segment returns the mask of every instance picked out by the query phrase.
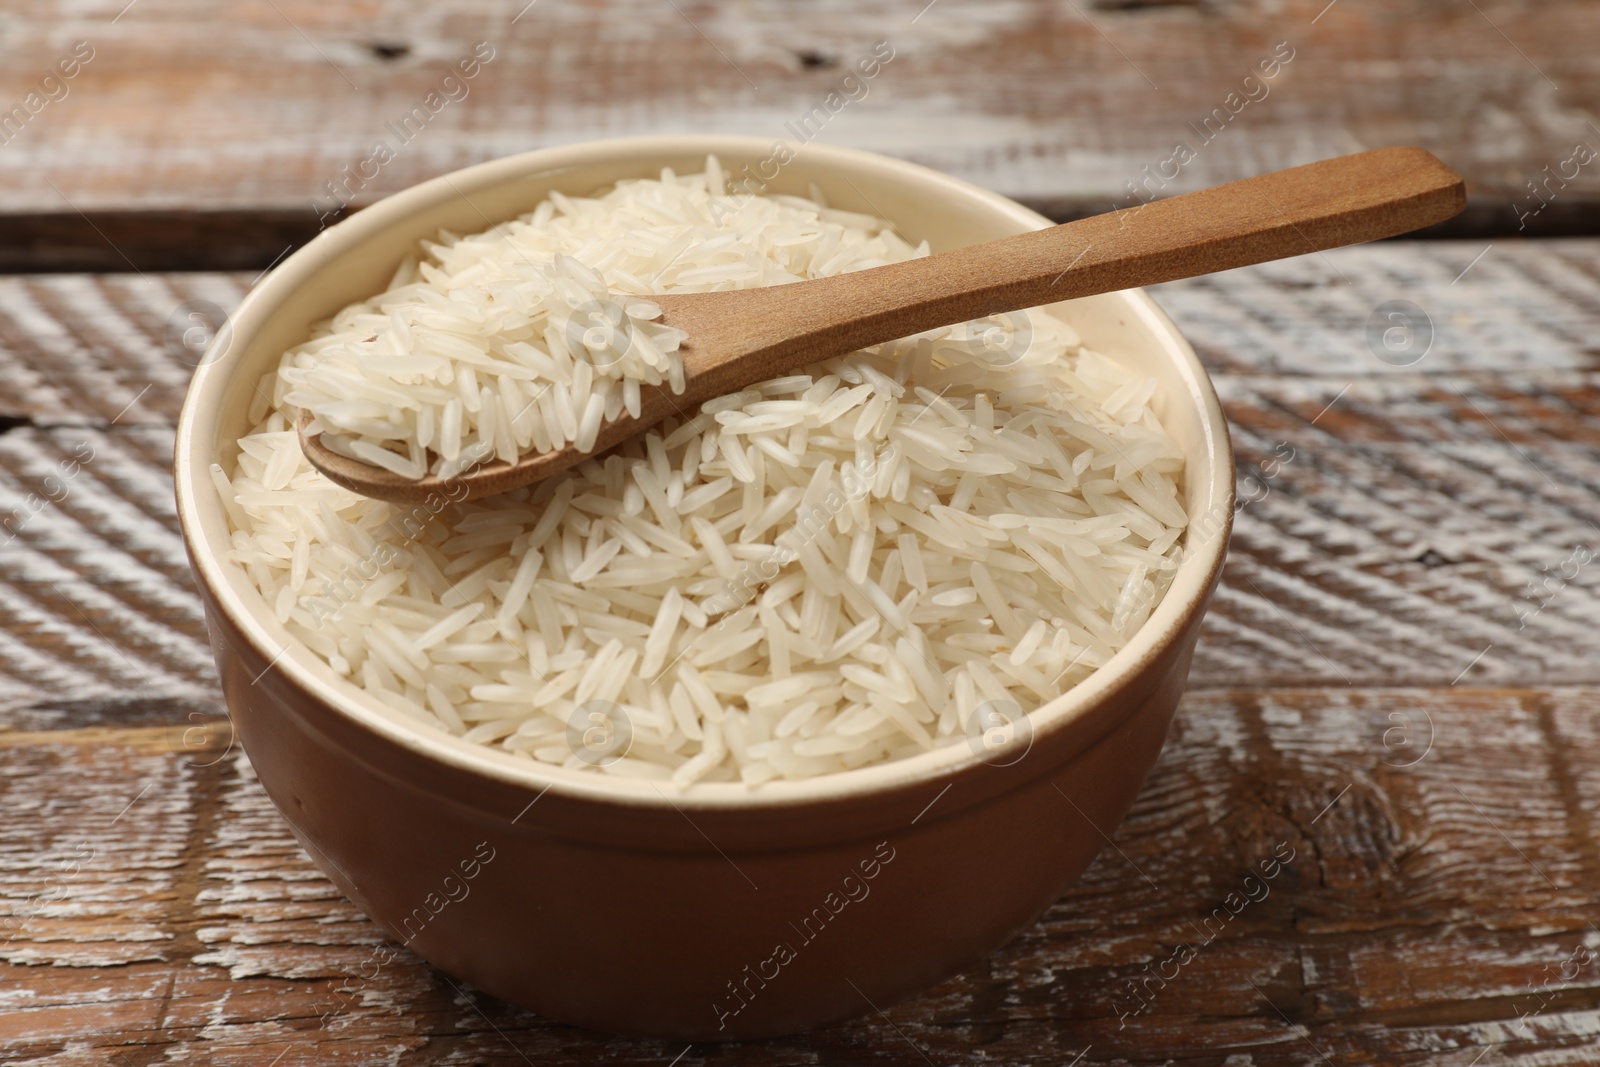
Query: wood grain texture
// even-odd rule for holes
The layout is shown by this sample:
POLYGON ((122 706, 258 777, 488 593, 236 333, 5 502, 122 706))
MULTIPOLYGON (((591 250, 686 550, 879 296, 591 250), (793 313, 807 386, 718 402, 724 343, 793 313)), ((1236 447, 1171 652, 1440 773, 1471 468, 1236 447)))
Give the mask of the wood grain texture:
MULTIPOLYGON (((1114 844, 1037 925, 973 970, 858 1022, 799 1037, 747 1044, 683 1046, 578 1033, 472 992, 391 944, 314 870, 223 733, 186 747, 160 729, 68 730, 0 744, 8 788, 0 797, 4 947, 0 947, 0 1057, 7 1063, 417 1064, 594 1063, 781 1064, 865 1062, 989 1064, 1086 1063, 1223 1065, 1438 1064, 1467 1067, 1490 1046, 1501 1062, 1585 1065, 1600 1034, 1600 944, 1593 821, 1600 806, 1600 689, 1211 690, 1187 696, 1161 762, 1114 844), (1163 965, 1183 946, 1193 953, 1183 966, 1163 965), (1265 878, 1262 862, 1286 859, 1265 878)), ((1078 818, 1065 806, 1040 818, 1078 818)))
POLYGON ((1243 499, 1230 559, 1168 750, 1115 843, 1039 924, 975 969, 878 1015, 814 1035, 744 1046, 665 1046, 570 1031, 466 989, 385 941, 311 866, 231 745, 172 510, 169 468, 173 425, 194 356, 166 331, 176 307, 234 306, 253 274, 39 276, 0 278, 0 540, 0 693, 0 1062, 42 1065, 181 1063, 248 1064, 568 1063, 791 1064, 870 1062, 975 1064, 1080 1063, 1270 1067, 1324 1064, 1591 1064, 1600 1034, 1600 667, 1593 653, 1600 609, 1596 564, 1554 584, 1575 547, 1600 543, 1600 241, 1426 242, 1348 249, 1155 290, 1212 369, 1234 431, 1243 499), (1263 897, 1224 922, 1215 914, 1280 843, 1296 852, 1263 897), (1400 299, 1430 347, 1368 345, 1374 310, 1400 299), (1158 978, 1183 944, 1196 953, 1167 980, 1158 978))
POLYGON ((351 7, 291 0, 267 4, 158 0, 77 4, 58 1, 10 11, 0 45, 0 114, 22 105, 0 148, 0 195, 15 218, 0 233, 0 265, 8 269, 258 268, 315 233, 328 210, 372 200, 456 167, 532 148, 608 136, 705 131, 852 145, 912 159, 1020 198, 1063 220, 1141 196, 1179 192, 1364 148, 1413 143, 1433 150, 1468 176, 1474 198, 1462 225, 1483 233, 1600 231, 1600 164, 1574 161, 1578 145, 1600 148, 1600 74, 1582 44, 1600 37, 1600 10, 1581 0, 1537 4, 1246 0, 1052 3, 1048 0, 753 3, 477 0, 438 6, 385 1, 351 7), (882 40, 894 54, 869 81, 843 82, 882 40), (70 80, 43 83, 81 40, 93 53, 70 80), (469 80, 456 68, 481 42, 493 54, 469 80), (1261 63, 1291 57, 1263 81, 1261 63), (421 107, 410 131, 394 132, 421 107))
MULTIPOLYGON (((1243 500, 1224 582, 1197 651, 1192 686, 1277 685, 1520 684, 1600 682, 1593 635, 1600 624, 1600 565, 1567 563, 1580 546, 1600 550, 1600 437, 1596 337, 1600 335, 1600 242, 1518 243, 1481 244, 1438 242, 1351 249, 1159 287, 1156 293, 1213 369, 1233 430, 1243 500), (1367 324, 1377 306, 1409 299, 1433 321, 1432 348, 1410 367, 1390 366, 1368 349, 1367 324)), ((0 550, 0 603, 18 622, 0 637, 0 706, 61 724, 66 693, 91 722, 139 711, 150 700, 200 700, 215 694, 214 670, 173 515, 169 472, 172 427, 194 356, 164 333, 171 310, 201 299, 232 307, 251 278, 243 275, 64 276, 0 279, 0 379, 12 384, 0 406, 0 519, 17 535, 0 550), (93 450, 56 505, 41 490, 84 445, 93 450)))

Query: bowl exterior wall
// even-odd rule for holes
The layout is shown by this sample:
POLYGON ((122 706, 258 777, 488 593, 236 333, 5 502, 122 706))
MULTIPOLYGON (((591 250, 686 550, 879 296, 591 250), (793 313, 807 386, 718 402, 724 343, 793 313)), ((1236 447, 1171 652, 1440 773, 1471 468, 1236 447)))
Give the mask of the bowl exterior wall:
POLYGON ((797 805, 752 821, 727 813, 648 813, 626 806, 574 805, 531 790, 485 788, 481 780, 368 733, 299 687, 245 639, 203 591, 231 718, 260 781, 319 867, 397 941, 471 985, 553 1019, 593 1028, 688 1040, 767 1036, 796 1032, 873 1010, 961 971, 1033 923, 1089 865, 1129 809, 1160 751, 1186 678, 1201 615, 1129 689, 1107 701, 1109 729, 998 756, 953 777, 944 793, 925 787, 850 805, 797 805))

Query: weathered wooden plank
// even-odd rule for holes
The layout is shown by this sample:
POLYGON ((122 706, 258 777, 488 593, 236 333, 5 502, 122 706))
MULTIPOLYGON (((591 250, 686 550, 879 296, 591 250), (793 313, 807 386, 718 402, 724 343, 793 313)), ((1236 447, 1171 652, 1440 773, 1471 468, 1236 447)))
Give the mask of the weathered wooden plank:
MULTIPOLYGON (((1236 379, 1317 377, 1341 386, 1357 379, 1517 372, 1518 381, 1538 372, 1591 370, 1600 367, 1600 240, 1395 242, 1345 249, 1158 286, 1151 290, 1195 345, 1220 385, 1236 379), (1380 331, 1399 321, 1383 317, 1391 310, 1410 313, 1395 341, 1413 343, 1391 353, 1382 343, 1380 331), (1408 301, 1416 307, 1381 310, 1393 301, 1408 301)), ((0 276, 0 377, 8 386, 0 400, 0 420, 124 423, 174 422, 209 323, 232 309, 260 274, 192 273, 0 276)), ((1323 395, 1313 382, 1306 400, 1323 395)))
MULTIPOLYGON (((1600 623, 1600 570, 1580 560, 1600 549, 1600 394, 1594 337, 1600 336, 1600 241, 1416 244, 1349 250, 1162 287, 1157 293, 1209 362, 1233 426, 1242 498, 1229 567, 1197 654, 1193 685, 1404 684, 1584 682, 1600 678, 1592 637, 1600 623), (1373 309, 1397 297, 1421 306, 1436 325, 1432 347, 1410 367, 1381 361, 1368 346, 1366 325, 1373 309)), ((172 425, 196 354, 165 335, 174 308, 232 307, 252 278, 241 275, 57 276, 0 279, 0 420, 0 538, 0 607, 16 622, 0 635, 0 707, 41 727, 142 720, 175 701, 188 709, 215 696, 213 668, 172 512, 169 464, 172 425)))
POLYGON ((1600 36, 1600 11, 1579 0, 1523 6, 1413 0, 1392 6, 1322 0, 1059 4, 1038 0, 977 4, 826 1, 798 8, 771 0, 735 5, 615 0, 585 4, 484 0, 449 5, 207 4, 189 0, 83 5, 54 2, 9 15, 0 61, 0 196, 15 219, 0 229, 0 262, 6 269, 259 268, 315 232, 331 207, 362 203, 463 165, 535 147, 607 136, 706 130, 859 146, 913 159, 1023 199, 1061 218, 1106 210, 1115 202, 1188 189, 1359 148, 1411 142, 1435 149, 1469 176, 1474 200, 1461 226, 1477 232, 1597 232, 1600 208, 1594 165, 1575 159, 1577 146, 1600 146, 1600 75, 1579 44, 1600 36), (855 70, 881 40, 894 54, 869 81, 855 70), (460 62, 478 61, 473 78, 460 77, 460 62))
POLYGON ((1600 932, 1593 927, 1600 862, 1590 823, 1600 799, 1600 688, 1532 690, 1212 690, 1188 695, 1159 766, 1115 842, 1040 923, 981 965, 877 1016, 811 1035, 754 1044, 679 1046, 577 1033, 462 988, 383 939, 311 866, 224 735, 186 748, 165 730, 63 731, 0 743, 0 915, 10 940, 0 952, 0 1059, 23 1063, 129 1062, 234 1063, 510 1063, 657 1062, 773 1064, 889 1060, 959 1064, 1081 1062, 1297 1065, 1325 1062, 1469 1065, 1493 1045, 1502 1063, 1586 1064, 1600 1033, 1600 932), (60 863, 83 845, 95 851, 71 874, 60 863))
POLYGON ((1478 680, 1514 676, 1528 669, 1547 679, 1586 675, 1592 662, 1596 612, 1592 560, 1600 539, 1593 493, 1600 482, 1600 451, 1595 436, 1596 378, 1588 373, 1512 382, 1471 378, 1419 385, 1416 379, 1279 384, 1221 380, 1241 469, 1241 491, 1251 498, 1236 525, 1226 582, 1200 662, 1219 674, 1268 658, 1276 675, 1342 683, 1419 671, 1430 680, 1448 684, 1470 669, 1478 680))
POLYGON ((86 703, 90 717, 103 717, 107 701, 189 705, 216 692, 215 671, 173 512, 170 472, 171 429, 155 424, 140 427, 17 429, 0 436, 0 522, 6 525, 0 558, 0 599, 7 622, 0 634, 0 709, 61 709, 61 705, 86 703))
POLYGON ((202 322, 189 318, 190 313, 218 318, 217 309, 233 310, 253 276, 208 274, 116 274, 0 278, 0 378, 7 386, 0 408, 0 418, 38 421, 130 425, 173 425, 195 366, 203 356, 202 340, 210 337, 202 322))
POLYGON ((1216 375, 1301 375, 1342 379, 1457 374, 1476 370, 1503 374, 1562 369, 1592 369, 1600 364, 1600 335, 1594 330, 1600 311, 1600 243, 1590 240, 1385 242, 1343 249, 1162 285, 1153 289, 1216 375))

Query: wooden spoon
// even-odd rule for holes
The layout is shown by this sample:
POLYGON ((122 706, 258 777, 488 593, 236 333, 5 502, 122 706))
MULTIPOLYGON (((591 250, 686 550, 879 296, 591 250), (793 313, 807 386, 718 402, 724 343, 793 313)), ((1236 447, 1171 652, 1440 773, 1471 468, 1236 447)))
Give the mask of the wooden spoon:
POLYGON ((687 389, 681 394, 645 386, 639 418, 622 417, 602 427, 593 449, 583 454, 572 447, 524 454, 514 463, 490 461, 447 480, 429 476, 415 481, 330 451, 306 428, 311 416, 303 410, 299 425, 303 449, 311 463, 334 481, 364 495, 402 503, 480 498, 537 482, 637 435, 674 413, 687 416, 701 403, 814 362, 933 328, 1077 297, 1191 277, 1405 233, 1453 217, 1466 206, 1462 178, 1422 148, 1396 147, 1325 160, 1036 231, 853 273, 763 288, 720 292, 652 295, 664 322, 689 334, 681 349, 687 389))

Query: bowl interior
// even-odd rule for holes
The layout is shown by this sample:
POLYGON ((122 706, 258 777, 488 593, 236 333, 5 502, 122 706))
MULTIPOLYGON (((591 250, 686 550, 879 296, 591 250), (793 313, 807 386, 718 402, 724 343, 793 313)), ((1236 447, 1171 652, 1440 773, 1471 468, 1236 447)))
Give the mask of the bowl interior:
MULTIPOLYGON (((399 193, 329 228, 283 263, 249 294, 195 376, 181 417, 176 452, 179 509, 196 565, 229 616, 261 651, 315 696, 403 745, 493 776, 628 803, 660 804, 664 799, 645 783, 541 765, 449 736, 401 715, 338 676, 282 627, 242 570, 223 561, 231 542, 224 511, 207 469, 212 462, 231 463, 260 379, 288 348, 305 339, 312 323, 380 290, 415 243, 444 229, 467 234, 530 211, 553 190, 581 196, 621 179, 657 177, 665 166, 683 174, 702 170, 707 152, 715 152, 730 177, 766 180, 765 191, 806 196, 815 186, 832 206, 888 218, 913 243, 925 239, 937 251, 1042 227, 1049 221, 1001 196, 924 168, 863 152, 808 144, 782 166, 772 144, 752 137, 659 137, 597 142, 510 157, 447 175, 399 193)), ((1051 309, 1074 326, 1089 346, 1159 380, 1151 404, 1188 459, 1183 488, 1191 523, 1181 564, 1165 597, 1127 646, 1090 678, 1031 714, 1035 734, 1082 711, 1152 656, 1203 596, 1221 559, 1232 503, 1233 473, 1225 423, 1210 382, 1175 327, 1142 290, 1065 301, 1051 309)), ((977 758, 964 745, 952 744, 919 756, 801 782, 775 781, 753 793, 737 783, 701 783, 674 797, 678 805, 783 803, 925 780, 977 758)))

